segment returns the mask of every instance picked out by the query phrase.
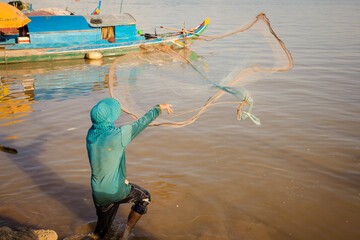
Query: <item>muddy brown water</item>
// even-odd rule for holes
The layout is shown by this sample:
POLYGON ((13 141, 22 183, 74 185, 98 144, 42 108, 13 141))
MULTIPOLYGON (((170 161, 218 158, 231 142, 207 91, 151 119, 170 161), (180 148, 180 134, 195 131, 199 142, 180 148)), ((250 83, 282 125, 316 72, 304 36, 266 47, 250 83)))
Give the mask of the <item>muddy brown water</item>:
MULTIPOLYGON (((152 202, 147 213, 141 220, 134 231, 133 239, 360 239, 360 132, 359 127, 360 105, 360 47, 359 16, 360 4, 356 1, 259 1, 173 1, 125 1, 123 8, 137 19, 139 29, 153 31, 153 26, 181 27, 185 19, 187 25, 194 26, 209 16, 210 24, 205 34, 220 34, 249 21, 260 12, 266 13, 275 31, 292 53, 295 65, 291 71, 273 74, 267 78, 247 86, 256 102, 254 112, 262 120, 262 126, 256 126, 249 120, 237 122, 235 110, 232 106, 216 106, 193 124, 179 129, 160 127, 146 129, 127 147, 127 168, 129 180, 149 190, 152 195, 152 202)), ((87 233, 96 219, 90 188, 90 170, 85 149, 85 137, 90 124, 89 111, 96 102, 109 95, 106 79, 110 65, 115 58, 96 63, 80 60, 0 66, 4 96, 0 100, 0 144, 15 148, 19 154, 12 154, 0 151, 0 225, 22 225, 56 230, 61 238, 78 233, 87 233)), ((194 43, 190 49, 214 70, 210 73, 222 75, 224 57, 222 53, 238 48, 236 38, 210 43, 194 43)), ((89 1, 66 1, 56 6, 64 8, 72 5, 75 12, 88 13, 97 4, 89 1)), ((130 206, 125 204, 120 209, 114 224, 115 228, 125 223, 130 206)), ((103 11, 119 11, 113 8, 119 3, 107 4, 103 1, 103 11)), ((131 120, 122 114, 116 125, 131 120)), ((36 9, 46 1, 32 1, 36 9)), ((234 56, 233 61, 242 61, 244 56, 234 56)))

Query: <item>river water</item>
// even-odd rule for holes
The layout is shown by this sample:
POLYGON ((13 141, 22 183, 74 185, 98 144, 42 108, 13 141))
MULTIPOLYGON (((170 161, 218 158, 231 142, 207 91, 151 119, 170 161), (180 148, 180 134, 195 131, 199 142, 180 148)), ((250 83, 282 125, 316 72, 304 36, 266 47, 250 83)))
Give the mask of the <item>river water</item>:
MULTIPOLYGON (((202 0, 198 1, 136 1, 124 1, 122 11, 131 13, 137 20, 139 29, 150 31, 162 25, 179 29, 186 20, 186 25, 192 27, 209 17, 211 22, 205 33, 210 36, 227 32, 249 21, 261 12, 266 13, 275 31, 292 53, 294 68, 288 72, 276 73, 247 86, 256 102, 254 112, 262 121, 262 126, 256 126, 249 119, 237 122, 234 108, 226 105, 218 106, 202 115, 198 121, 182 128, 155 127, 146 129, 127 148, 127 168, 129 180, 150 191, 153 199, 148 212, 140 221, 134 231, 134 239, 343 239, 360 239, 360 106, 360 2, 351 0, 297 1, 202 0)), ((93 63, 81 60, 1 66, 2 96, 0 100, 0 144, 16 148, 19 154, 0 153, 0 225, 37 227, 57 230, 61 239, 72 234, 89 232, 90 225, 97 220, 91 197, 90 172, 85 145, 86 132, 90 126, 89 111, 99 100, 109 96, 107 81, 109 69, 115 57, 93 63)), ((227 68, 224 53, 234 51, 239 48, 235 38, 208 43, 203 41, 195 42, 190 48, 202 64, 207 64, 211 74, 222 75, 221 71, 227 68)), ((33 2, 33 8, 51 7, 68 8, 80 14, 90 13, 97 6, 97 1, 60 1, 54 4, 39 0, 33 2)), ((102 12, 120 12, 120 1, 102 1, 102 12)), ((120 207, 114 226, 125 224, 130 205, 120 207)), ((243 55, 232 56, 232 62, 242 62, 243 55)), ((130 120, 123 113, 117 125, 130 120)), ((180 66, 178 71, 191 71, 180 66)))

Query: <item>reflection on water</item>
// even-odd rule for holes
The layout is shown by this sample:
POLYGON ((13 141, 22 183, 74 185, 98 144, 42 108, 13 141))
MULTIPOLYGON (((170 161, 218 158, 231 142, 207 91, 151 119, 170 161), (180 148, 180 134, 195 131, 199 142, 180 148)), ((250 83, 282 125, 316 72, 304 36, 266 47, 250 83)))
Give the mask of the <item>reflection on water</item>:
MULTIPOLYGON (((25 116, 33 112, 31 108, 31 104, 35 103, 34 98, 34 79, 26 79, 21 82, 22 86, 22 90, 14 89, 10 89, 11 85, 4 79, 2 79, 2 84, 0 87, 0 126, 4 126, 17 123, 24 121, 25 116)), ((16 138, 16 136, 10 136, 6 138, 16 138)))
MULTIPOLYGON (((113 57, 100 60, 83 60, 61 61, 51 62, 29 63, 12 64, 7 66, 1 81, 0 96, 0 108, 1 112, 0 116, 1 126, 23 122, 28 114, 34 112, 31 108, 31 104, 41 101, 50 101, 48 100, 62 101, 71 98, 76 98, 80 96, 84 96, 108 89, 109 75, 108 77, 109 68, 114 59, 113 57)), ((145 65, 136 65, 129 70, 117 72, 118 76, 113 84, 114 86, 118 86, 118 80, 121 85, 123 80, 127 84, 135 84, 139 74, 144 72, 145 65)), ((165 59, 161 56, 152 55, 148 63, 160 65, 176 61, 176 59, 169 57, 165 59)), ((179 55, 194 62, 198 61, 201 57, 194 52, 187 49, 177 51, 179 55)), ((132 64, 131 59, 128 61, 118 63, 125 67, 132 64)), ((186 64, 182 63, 181 67, 186 69, 186 64)))
POLYGON ((44 101, 54 99, 58 101, 83 95, 96 91, 102 90, 106 85, 106 80, 104 81, 103 77, 107 70, 107 67, 102 67, 102 62, 83 61, 45 62, 34 65, 29 63, 17 64, 8 65, 2 73, 0 93, 0 121, 2 126, 18 123, 24 121, 26 116, 34 111, 31 106, 38 101, 44 101))
MULTIPOLYGON (((216 106, 193 124, 180 129, 162 127, 145 129, 127 148, 127 167, 129 180, 149 190, 152 195, 152 203, 147 214, 142 218, 134 232, 134 239, 272 239, 280 240, 297 239, 359 239, 360 205, 360 147, 358 82, 360 54, 356 44, 360 36, 359 27, 349 16, 358 16, 360 7, 357 1, 294 2, 276 1, 256 3, 252 1, 218 1, 190 3, 182 2, 180 6, 187 10, 187 15, 174 4, 161 0, 153 2, 133 1, 124 7, 134 14, 139 23, 151 26, 165 22, 174 24, 183 23, 185 16, 196 23, 204 16, 210 18, 209 35, 226 32, 251 19, 261 11, 266 12, 276 32, 292 53, 295 64, 293 71, 271 76, 248 86, 257 102, 254 110, 264 123, 260 128, 248 121, 238 122, 233 107, 216 106)), ((108 81, 109 67, 116 58, 105 58, 98 62, 90 62, 83 60, 21 64, 0 66, 1 83, 0 92, 0 144, 18 149, 18 155, 0 151, 0 225, 17 225, 55 229, 59 234, 61 239, 72 234, 89 232, 96 218, 91 196, 90 171, 85 148, 85 137, 90 124, 89 114, 91 107, 101 99, 109 96, 108 81)), ((237 39, 229 38, 219 42, 196 42, 191 48, 195 64, 211 75, 221 78, 232 68, 231 63, 243 63, 247 57, 246 47, 237 45, 237 39), (244 53, 227 58, 234 51, 240 50, 244 53)), ((118 89, 126 81, 137 87, 147 70, 138 66, 128 66, 124 72, 117 70, 116 83, 118 89)), ((123 205, 115 220, 114 229, 125 222, 130 206, 123 205)), ((174 70, 172 77, 193 71, 185 64, 169 64, 174 70)), ((119 125, 132 120, 123 114, 115 124, 119 125)), ((165 62, 158 65, 163 71, 165 62)), ((163 81, 167 77, 158 75, 163 81)))

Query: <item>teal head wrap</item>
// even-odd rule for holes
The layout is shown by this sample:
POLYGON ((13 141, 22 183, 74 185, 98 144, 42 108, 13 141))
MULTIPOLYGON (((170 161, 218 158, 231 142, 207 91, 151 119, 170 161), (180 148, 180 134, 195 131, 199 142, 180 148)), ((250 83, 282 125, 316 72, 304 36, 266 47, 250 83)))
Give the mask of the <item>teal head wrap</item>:
POLYGON ((93 143, 97 141, 98 137, 102 134, 111 130, 115 128, 114 122, 119 118, 121 111, 121 105, 116 99, 112 98, 105 98, 98 102, 92 109, 90 113, 91 120, 93 124, 89 131, 87 136, 87 140, 89 143, 93 143))

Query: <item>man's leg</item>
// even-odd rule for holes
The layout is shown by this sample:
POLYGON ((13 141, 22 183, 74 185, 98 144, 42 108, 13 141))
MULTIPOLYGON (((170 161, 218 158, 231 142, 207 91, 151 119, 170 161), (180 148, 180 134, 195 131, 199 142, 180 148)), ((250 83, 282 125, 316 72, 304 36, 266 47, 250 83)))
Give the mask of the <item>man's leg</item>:
POLYGON ((124 231, 120 239, 124 240, 128 239, 132 230, 141 217, 141 216, 147 212, 147 207, 149 204, 151 200, 151 196, 150 196, 149 192, 135 184, 131 184, 131 192, 129 195, 130 199, 126 202, 133 203, 135 203, 132 207, 128 217, 128 221, 124 231))
POLYGON ((128 221, 124 231, 120 239, 125 240, 127 240, 129 237, 132 230, 140 218, 141 218, 142 214, 140 214, 132 210, 131 210, 128 217, 128 221))
POLYGON ((104 238, 104 237, 108 231, 113 221, 118 209, 119 205, 118 203, 114 203, 116 204, 111 204, 107 206, 103 207, 104 206, 96 206, 96 211, 98 218, 97 224, 95 228, 94 233, 101 237, 99 238, 104 238))

